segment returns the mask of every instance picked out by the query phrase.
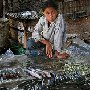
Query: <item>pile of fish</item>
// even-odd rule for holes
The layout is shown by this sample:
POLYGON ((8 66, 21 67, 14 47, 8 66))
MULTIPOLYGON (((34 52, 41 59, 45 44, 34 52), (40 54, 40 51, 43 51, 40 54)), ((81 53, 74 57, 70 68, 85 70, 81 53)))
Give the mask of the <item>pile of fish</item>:
POLYGON ((6 81, 11 80, 17 79, 22 77, 21 72, 16 68, 17 69, 6 68, 8 69, 4 69, 0 70, 0 82, 2 83, 6 81))
MULTIPOLYGON (((73 71, 68 68, 72 68, 71 66, 66 66, 68 65, 64 66, 69 70, 67 71, 63 71, 57 72, 53 71, 55 72, 49 72, 45 70, 36 69, 32 68, 29 68, 23 69, 26 73, 27 74, 32 76, 36 78, 32 79, 29 79, 24 81, 18 85, 17 86, 17 90, 21 89, 24 90, 53 90, 52 88, 54 88, 54 90, 58 90, 60 90, 55 88, 58 86, 59 86, 59 87, 65 84, 66 85, 75 85, 80 88, 81 88, 81 84, 82 86, 87 85, 88 85, 88 88, 90 88, 90 73, 89 73, 82 75, 80 71, 76 70, 74 70, 75 68, 73 67, 73 70, 75 71, 73 71)), ((88 68, 90 69, 89 65, 88 68)), ((85 68, 84 66, 83 68, 85 68)))
MULTIPOLYGON (((0 78, 1 84, 6 82, 7 84, 10 80, 10 82, 15 80, 16 78, 18 82, 19 80, 20 82, 14 87, 13 87, 9 89, 5 89, 8 90, 63 90, 59 88, 66 87, 66 89, 69 85, 69 87, 74 85, 79 88, 81 88, 79 89, 75 89, 77 90, 81 90, 82 87, 83 88, 87 88, 84 90, 89 90, 90 88, 90 65, 77 64, 77 65, 75 64, 74 66, 74 63, 70 64, 66 63, 64 69, 60 71, 60 70, 55 71, 51 70, 52 71, 46 70, 44 70, 40 68, 30 66, 21 68, 17 68, 11 69, 12 68, 4 69, 0 70, 0 78), (20 81, 20 80, 22 77, 23 79, 20 81), (63 86, 64 85, 66 86, 63 86)), ((4 88, 6 87, 2 87, 0 88, 4 88)), ((71 88, 70 90, 72 90, 71 88)))
MULTIPOLYGON (((0 83, 2 84, 6 81, 10 81, 10 84, 12 80, 15 85, 12 88, 4 87, 5 86, 1 87, 0 85, 0 90, 3 88, 6 90, 68 90, 90 90, 90 46, 82 41, 76 38, 71 46, 67 48, 68 53, 69 51, 70 56, 67 60, 61 61, 63 60, 57 61, 49 59, 48 61, 46 57, 46 60, 43 56, 43 58, 39 57, 38 56, 34 58, 34 61, 31 57, 29 58, 25 57, 27 56, 20 58, 18 58, 20 63, 20 65, 16 65, 20 67, 18 68, 17 66, 15 69, 13 65, 13 69, 9 68, 0 70, 0 83), (16 83, 15 79, 16 81, 17 79, 17 84, 16 83), (42 59, 44 58, 44 60, 42 59), (40 59, 42 60, 39 60, 40 59)), ((14 64, 15 66, 15 63, 14 64)))

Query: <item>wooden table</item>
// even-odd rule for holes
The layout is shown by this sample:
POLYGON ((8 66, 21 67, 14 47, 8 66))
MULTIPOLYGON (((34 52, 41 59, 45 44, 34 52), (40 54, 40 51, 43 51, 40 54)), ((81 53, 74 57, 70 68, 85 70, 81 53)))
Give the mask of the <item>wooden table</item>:
MULTIPOLYGON (((27 41, 27 32, 28 32, 28 28, 29 26, 35 26, 36 23, 38 19, 38 18, 33 18, 32 20, 31 18, 28 17, 25 17, 25 18, 24 17, 21 17, 20 13, 9 13, 7 15, 8 18, 9 18, 9 26, 10 26, 10 32, 11 30, 21 31, 21 32, 24 32, 24 43, 23 46, 24 48, 26 48, 26 41, 27 41), (22 22, 24 27, 24 30, 20 30, 17 28, 17 24, 19 24, 17 22, 22 22), (16 24, 16 25, 13 25, 13 22, 14 22, 14 24, 16 24), (34 23, 33 23, 34 22, 34 23), (34 24, 34 25, 33 24, 34 24)), ((17 36, 18 36, 18 33, 17 33, 14 35, 16 40, 18 40, 18 37, 17 36)))

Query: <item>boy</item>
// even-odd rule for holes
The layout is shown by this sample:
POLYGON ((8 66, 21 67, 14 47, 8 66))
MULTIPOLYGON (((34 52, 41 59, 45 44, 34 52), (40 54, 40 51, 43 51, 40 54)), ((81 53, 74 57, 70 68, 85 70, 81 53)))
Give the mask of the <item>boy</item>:
POLYGON ((43 3, 42 9, 43 15, 44 16, 40 17, 40 18, 37 24, 36 24, 34 32, 32 34, 32 38, 34 38, 35 42, 39 42, 45 45, 46 47, 46 54, 50 59, 52 56, 52 50, 56 51, 55 52, 55 56, 58 58, 61 58, 66 59, 69 55, 66 53, 61 53, 61 48, 62 50, 64 38, 63 37, 65 33, 64 24, 63 18, 61 14, 58 14, 58 7, 57 3, 53 0, 48 0, 44 2, 43 3))

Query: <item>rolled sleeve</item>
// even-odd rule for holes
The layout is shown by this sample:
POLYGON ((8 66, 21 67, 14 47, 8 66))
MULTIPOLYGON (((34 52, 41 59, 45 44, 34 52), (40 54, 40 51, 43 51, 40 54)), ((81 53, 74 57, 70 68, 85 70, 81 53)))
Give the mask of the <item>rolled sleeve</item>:
POLYGON ((35 42, 36 42, 40 40, 40 36, 38 32, 38 31, 32 33, 32 38, 34 38, 35 42))

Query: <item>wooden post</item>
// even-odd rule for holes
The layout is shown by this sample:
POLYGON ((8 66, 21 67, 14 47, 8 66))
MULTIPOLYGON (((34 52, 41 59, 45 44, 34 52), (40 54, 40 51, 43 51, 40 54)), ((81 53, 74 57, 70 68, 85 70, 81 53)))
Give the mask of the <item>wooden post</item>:
POLYGON ((26 48, 27 38, 27 34, 28 26, 26 22, 24 20, 23 26, 24 24, 24 43, 23 47, 26 48))
POLYGON ((14 30, 13 30, 12 26, 13 28, 13 22, 16 22, 14 20, 9 18, 9 26, 10 36, 13 40, 18 41, 18 32, 14 30))

